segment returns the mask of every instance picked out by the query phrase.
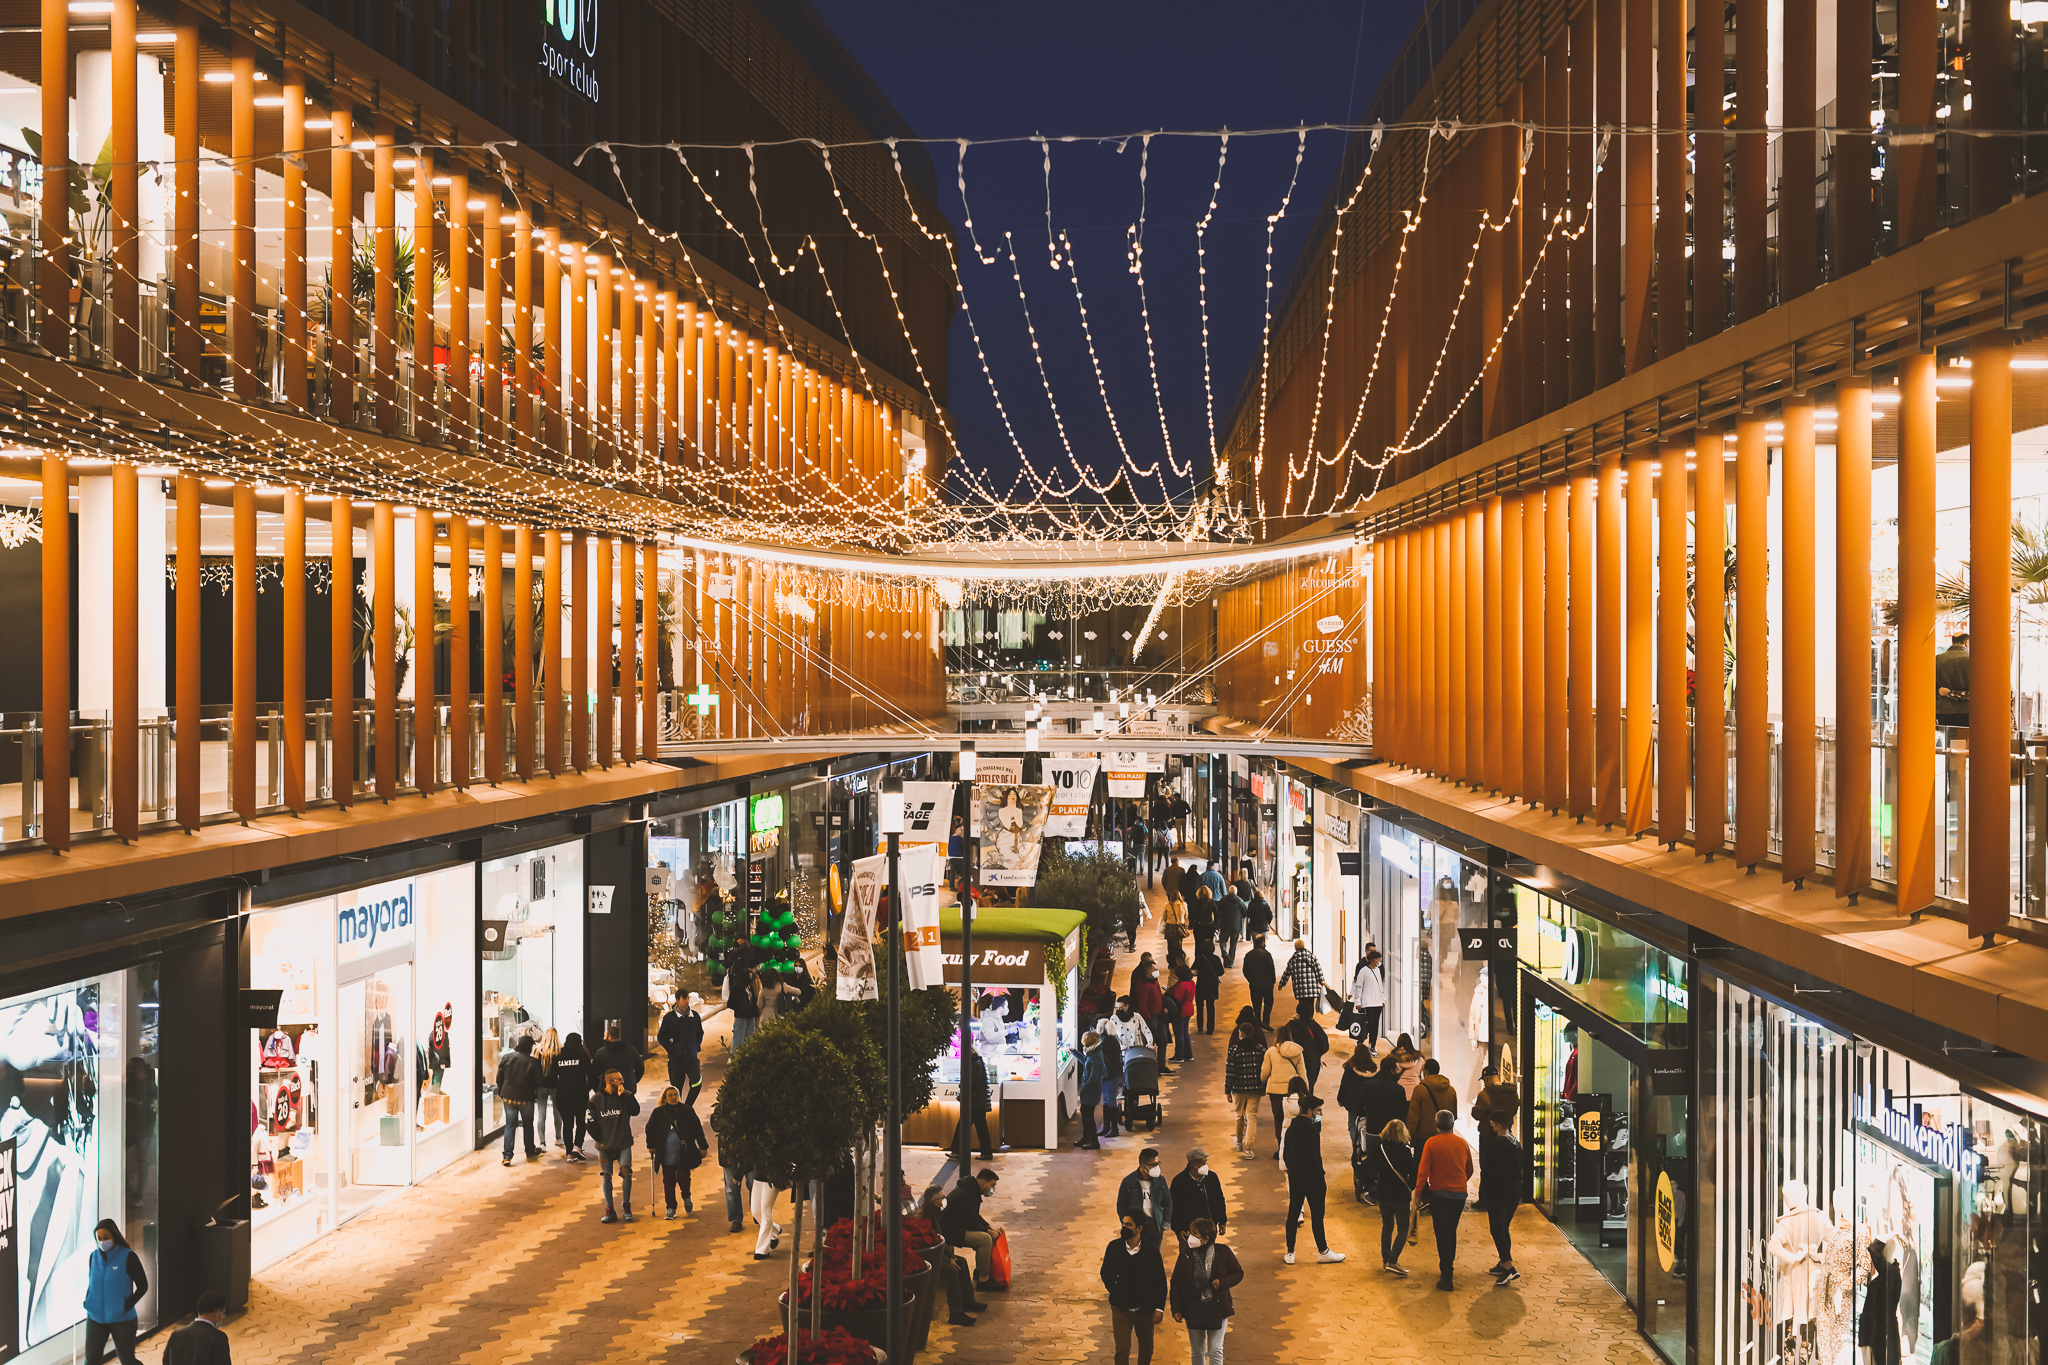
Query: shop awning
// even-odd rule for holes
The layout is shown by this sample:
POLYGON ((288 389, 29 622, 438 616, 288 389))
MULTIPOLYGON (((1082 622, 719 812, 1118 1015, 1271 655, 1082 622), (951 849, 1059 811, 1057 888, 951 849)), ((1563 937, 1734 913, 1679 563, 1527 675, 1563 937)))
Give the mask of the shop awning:
MULTIPOLYGON (((1053 908, 1027 908, 989 907, 976 912, 974 924, 976 934, 999 938, 1026 938, 1062 942, 1087 920, 1084 912, 1053 908)), ((958 939, 962 933, 960 908, 956 904, 942 907, 940 913, 942 938, 958 939)))

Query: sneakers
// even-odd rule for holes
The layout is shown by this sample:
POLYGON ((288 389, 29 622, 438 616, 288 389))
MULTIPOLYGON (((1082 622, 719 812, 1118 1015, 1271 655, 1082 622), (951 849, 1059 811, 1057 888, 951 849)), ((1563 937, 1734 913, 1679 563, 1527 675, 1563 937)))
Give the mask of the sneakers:
POLYGON ((1519 1270, 1511 1266, 1499 1274, 1495 1281, 1495 1287, 1504 1287, 1521 1278, 1519 1270))
POLYGON ((501 1164, 504 1167, 509 1168, 512 1164, 512 1160, 508 1157, 502 1159, 501 1164))
POLYGON ((1286 1255, 1279 1258, 1290 1265, 1294 1265, 1294 1253, 1290 1251, 1286 1255))
POLYGON ((1329 1264, 1343 1262, 1346 1258, 1345 1253, 1329 1249, 1325 1249, 1318 1252, 1317 1259, 1318 1264, 1329 1264))
POLYGON ((611 1209, 607 1208, 599 1221, 603 1224, 613 1224, 619 1221, 615 1212, 611 1209))
POLYGON ((671 1221, 675 1220, 678 1215, 677 1209, 671 1205, 666 1212, 666 1220, 671 1221))
POLYGON ((1385 1262, 1382 1268, 1384 1273, 1403 1278, 1407 1277, 1409 1273, 1406 1269, 1393 1262, 1385 1262))
POLYGON ((1445 1275, 1439 1278, 1437 1285, 1438 1289, 1444 1291, 1450 1291, 1454 1289, 1453 1280, 1449 1275, 1445 1275))
POLYGON ((694 1213, 694 1204, 692 1199, 686 1196, 683 1205, 685 1212, 694 1213))
POLYGON ((624 1211, 622 1217, 622 1221, 629 1223, 636 1222, 636 1217, 628 1206, 624 1211))

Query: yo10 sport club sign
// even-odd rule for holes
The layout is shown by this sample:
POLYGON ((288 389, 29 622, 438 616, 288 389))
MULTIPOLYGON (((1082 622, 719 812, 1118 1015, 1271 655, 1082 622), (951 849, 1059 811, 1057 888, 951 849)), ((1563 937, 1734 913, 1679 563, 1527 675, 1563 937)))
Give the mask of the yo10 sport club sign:
POLYGON ((547 74, 563 82, 594 104, 599 101, 600 87, 594 63, 598 45, 599 21, 599 0, 543 0, 540 64, 547 74))

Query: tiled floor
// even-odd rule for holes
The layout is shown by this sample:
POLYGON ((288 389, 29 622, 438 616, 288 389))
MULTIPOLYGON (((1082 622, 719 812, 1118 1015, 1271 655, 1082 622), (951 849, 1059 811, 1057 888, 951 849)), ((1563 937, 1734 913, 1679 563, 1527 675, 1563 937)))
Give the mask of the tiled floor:
MULTIPOLYGON (((258 1276, 249 1311, 230 1324, 238 1363, 323 1362, 724 1362, 773 1326, 787 1260, 752 1261, 752 1234, 728 1234, 715 1164, 697 1173, 697 1213, 672 1223, 644 1217, 627 1225, 598 1224, 597 1164, 571 1165, 554 1156, 501 1169, 494 1148, 466 1159, 258 1276)), ((1000 1153, 993 1163, 1005 1177, 987 1211, 1011 1231, 1016 1284, 973 1328, 934 1324, 927 1360, 965 1362, 1094 1362, 1114 1359, 1096 1266, 1115 1228, 1114 1190, 1144 1144, 1159 1145, 1170 1174, 1195 1142, 1209 1148, 1233 1212, 1225 1239, 1246 1263, 1227 1350, 1231 1362, 1350 1362, 1363 1359, 1650 1362, 1626 1305, 1531 1207, 1515 1221, 1520 1285, 1499 1290, 1477 1272, 1494 1260, 1481 1218, 1467 1216, 1459 1287, 1450 1295, 1435 1290, 1430 1233, 1406 1255, 1416 1274, 1396 1282, 1378 1270, 1378 1213, 1352 1201, 1337 1123, 1325 1143, 1331 1174, 1330 1241, 1350 1256, 1342 1265, 1282 1264, 1285 1183, 1272 1161, 1270 1122, 1260 1141, 1263 1160, 1241 1160, 1231 1152, 1233 1118, 1221 1092, 1223 1034, 1197 1039, 1197 1060, 1165 1080, 1166 1121, 1159 1135, 1107 1142, 1101 1152, 1000 1153)), ((941 1154, 914 1149, 906 1154, 907 1179, 917 1188, 939 1169, 941 1154)), ((1187 1340, 1169 1319, 1160 1327, 1160 1362, 1187 1361, 1187 1340)), ((1235 972, 1225 980, 1220 1019, 1232 1019, 1246 994, 1235 972)), ((1320 1083, 1327 1099, 1335 1095, 1337 1055, 1320 1083)), ((699 1109, 708 1112, 719 1065, 712 1065, 699 1109)), ((707 1052, 722 1052, 720 1028, 707 1052)))

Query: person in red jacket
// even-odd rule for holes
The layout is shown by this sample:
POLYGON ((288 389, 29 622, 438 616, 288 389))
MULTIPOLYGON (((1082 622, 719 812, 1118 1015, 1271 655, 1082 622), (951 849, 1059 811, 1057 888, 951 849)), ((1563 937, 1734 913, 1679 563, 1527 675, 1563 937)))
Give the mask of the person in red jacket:
POLYGON ((1456 1116, 1448 1110, 1436 1114, 1436 1134, 1425 1141, 1417 1164, 1416 1187, 1419 1202, 1426 1200, 1433 1224, 1439 1254, 1440 1276, 1438 1289, 1451 1291, 1459 1221, 1466 1205, 1473 1172, 1472 1150, 1467 1142, 1453 1131, 1456 1116))
POLYGON ((1155 967, 1144 965, 1135 973, 1130 995, 1133 1010, 1146 1020, 1152 1032, 1159 1055, 1159 1074, 1171 1074, 1172 1068, 1168 1066, 1168 1046, 1173 1037, 1172 1021, 1167 1017, 1165 998, 1155 967))

